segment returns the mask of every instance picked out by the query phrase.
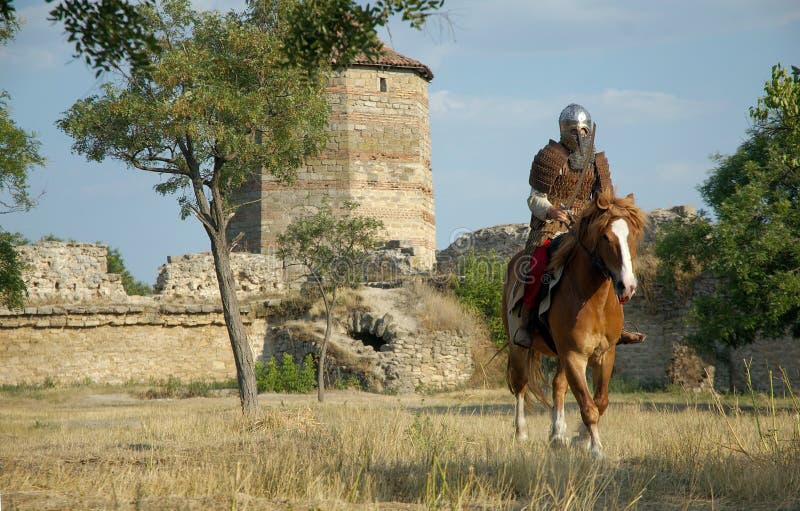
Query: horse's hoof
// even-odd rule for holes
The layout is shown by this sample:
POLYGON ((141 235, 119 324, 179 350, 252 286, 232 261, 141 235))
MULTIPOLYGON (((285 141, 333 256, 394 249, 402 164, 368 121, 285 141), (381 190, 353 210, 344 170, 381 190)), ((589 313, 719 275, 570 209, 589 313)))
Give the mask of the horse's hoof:
POLYGON ((605 456, 601 448, 593 447, 590 450, 591 454, 594 459, 598 461, 602 460, 606 457, 605 456))
POLYGON ((591 441, 589 437, 582 435, 578 435, 573 437, 571 443, 574 448, 579 448, 585 450, 589 450, 591 441))
POLYGON ((549 445, 554 448, 566 448, 569 444, 569 440, 566 436, 562 435, 551 435, 549 441, 549 445))
POLYGON ((526 441, 528 440, 528 436, 526 432, 517 432, 515 435, 515 440, 518 441, 526 441))

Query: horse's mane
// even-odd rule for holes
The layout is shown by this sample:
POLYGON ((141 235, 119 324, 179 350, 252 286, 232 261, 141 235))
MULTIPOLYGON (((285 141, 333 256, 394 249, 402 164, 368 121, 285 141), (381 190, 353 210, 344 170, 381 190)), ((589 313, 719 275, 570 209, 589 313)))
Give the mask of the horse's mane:
MULTIPOLYGON (((611 222, 619 218, 627 219, 631 228, 630 237, 635 247, 641 240, 648 220, 644 212, 635 205, 633 195, 625 197, 616 197, 613 191, 605 191, 586 206, 580 214, 572 230, 590 251, 594 250, 598 242, 598 238, 611 222)), ((576 236, 566 235, 551 259, 548 269, 563 267, 569 259, 573 251, 577 247, 576 236)))

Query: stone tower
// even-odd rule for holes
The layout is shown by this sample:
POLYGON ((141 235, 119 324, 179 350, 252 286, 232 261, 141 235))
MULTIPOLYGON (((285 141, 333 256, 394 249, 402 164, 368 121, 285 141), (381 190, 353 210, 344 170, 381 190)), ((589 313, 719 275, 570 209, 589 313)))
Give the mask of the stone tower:
POLYGON ((331 76, 327 90, 331 111, 328 127, 329 136, 327 146, 320 154, 299 170, 297 182, 291 186, 282 186, 270 175, 260 174, 245 187, 240 199, 249 204, 241 208, 230 224, 229 236, 245 233, 236 249, 267 255, 275 250, 277 237, 295 217, 306 212, 306 206, 319 204, 326 195, 333 206, 349 199, 360 203, 359 213, 377 218, 384 222, 387 240, 403 240, 413 247, 413 264, 420 269, 430 269, 435 261, 435 233, 432 176, 430 165, 430 144, 428 84, 434 77, 427 66, 385 47, 378 61, 358 59, 348 68, 331 76))

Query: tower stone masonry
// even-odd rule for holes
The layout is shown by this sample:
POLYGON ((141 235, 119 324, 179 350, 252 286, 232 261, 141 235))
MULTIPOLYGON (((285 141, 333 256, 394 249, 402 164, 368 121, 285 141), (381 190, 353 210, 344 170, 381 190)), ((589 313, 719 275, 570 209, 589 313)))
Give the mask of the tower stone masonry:
POLYGON ((386 240, 403 240, 413 251, 413 263, 420 270, 431 269, 435 261, 435 230, 432 174, 430 164, 430 142, 428 86, 433 77, 429 68, 420 62, 403 56, 384 46, 381 56, 376 60, 357 59, 351 66, 330 76, 327 91, 331 111, 328 126, 328 141, 324 150, 298 170, 298 180, 292 185, 281 185, 269 174, 260 172, 246 185, 237 200, 244 204, 230 223, 228 234, 231 239, 241 232, 244 236, 236 249, 263 254, 274 253, 278 236, 295 217, 306 213, 326 199, 334 206, 347 200, 361 203, 357 213, 383 220, 386 240))

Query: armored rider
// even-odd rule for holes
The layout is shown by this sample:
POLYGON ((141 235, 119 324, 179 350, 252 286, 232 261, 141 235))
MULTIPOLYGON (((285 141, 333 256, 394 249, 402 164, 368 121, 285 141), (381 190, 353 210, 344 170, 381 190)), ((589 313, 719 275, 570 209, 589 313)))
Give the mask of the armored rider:
MULTIPOLYGON (((612 187, 609 164, 604 152, 594 152, 594 133, 590 114, 583 106, 573 103, 564 108, 559 116, 560 142, 550 140, 548 144, 536 154, 530 170, 529 181, 531 188, 528 204, 532 214, 530 232, 526 248, 531 252, 564 232, 571 220, 569 215, 578 214, 595 195, 612 187), (568 211, 563 205, 573 200, 568 211)), ((618 344, 641 343, 645 335, 624 329, 618 344)))

